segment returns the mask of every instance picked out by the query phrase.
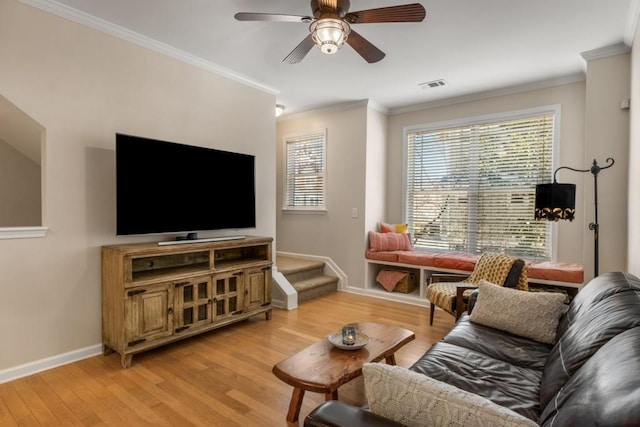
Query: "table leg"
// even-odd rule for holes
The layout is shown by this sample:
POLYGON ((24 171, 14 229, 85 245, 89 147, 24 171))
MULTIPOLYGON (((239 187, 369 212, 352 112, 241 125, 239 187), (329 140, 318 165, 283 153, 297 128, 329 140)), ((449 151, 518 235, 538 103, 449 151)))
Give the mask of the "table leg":
POLYGON ((396 365, 395 355, 394 354, 390 354, 392 355, 387 356, 385 360, 387 364, 392 365, 396 365))
POLYGON ((287 421, 294 423, 298 421, 298 419, 305 391, 299 388, 294 388, 291 399, 287 416, 287 421))
POLYGON ((329 401, 330 400, 338 400, 338 391, 336 390, 333 391, 325 394, 325 400, 329 401))

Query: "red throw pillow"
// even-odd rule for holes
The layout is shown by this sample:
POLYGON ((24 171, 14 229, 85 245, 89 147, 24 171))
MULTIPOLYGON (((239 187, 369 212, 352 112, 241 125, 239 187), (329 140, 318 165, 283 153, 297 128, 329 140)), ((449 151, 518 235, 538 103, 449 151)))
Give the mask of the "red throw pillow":
POLYGON ((379 233, 374 231, 370 231, 369 236, 370 250, 375 252, 382 251, 408 251, 412 250, 410 239, 408 233, 394 233, 390 232, 384 233, 379 233))

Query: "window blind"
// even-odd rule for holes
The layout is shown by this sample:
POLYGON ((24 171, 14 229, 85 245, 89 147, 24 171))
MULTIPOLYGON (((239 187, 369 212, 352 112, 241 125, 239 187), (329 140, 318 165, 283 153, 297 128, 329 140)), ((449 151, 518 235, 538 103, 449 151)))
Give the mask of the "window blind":
POLYGON ((325 182, 325 166, 326 162, 325 135, 324 131, 293 137, 285 137, 286 174, 285 191, 285 209, 325 210, 326 187, 325 182))
POLYGON ((551 259, 551 234, 547 222, 534 221, 535 185, 551 177, 554 123, 554 112, 548 112, 525 118, 507 119, 436 129, 413 130, 407 133, 406 146, 407 169, 406 180, 406 219, 410 227, 415 247, 430 250, 481 253, 488 251, 498 251, 532 259, 551 259))

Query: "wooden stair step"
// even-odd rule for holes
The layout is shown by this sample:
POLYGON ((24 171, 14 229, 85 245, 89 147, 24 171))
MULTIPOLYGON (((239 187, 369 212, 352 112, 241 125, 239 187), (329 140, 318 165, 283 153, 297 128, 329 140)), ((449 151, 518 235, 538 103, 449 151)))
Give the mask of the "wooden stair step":
POLYGON ((291 283, 298 293, 298 302, 308 301, 308 300, 332 293, 337 291, 338 277, 323 275, 291 283))

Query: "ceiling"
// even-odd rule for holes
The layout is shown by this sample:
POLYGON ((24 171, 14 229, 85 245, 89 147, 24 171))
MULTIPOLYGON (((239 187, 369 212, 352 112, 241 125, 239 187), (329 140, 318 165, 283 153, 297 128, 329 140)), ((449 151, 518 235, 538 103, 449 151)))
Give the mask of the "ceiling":
MULTIPOLYGON (((21 0, 89 25, 232 77, 275 94, 277 103, 286 105, 286 114, 368 99, 381 108, 392 112, 413 105, 430 103, 509 87, 534 84, 549 80, 577 79, 584 72, 585 62, 580 53, 612 46, 630 46, 638 19, 640 0, 421 0, 428 17, 421 23, 356 24, 353 29, 387 54, 381 62, 368 64, 347 44, 335 55, 325 55, 315 48, 298 64, 285 64, 281 60, 308 35, 308 24, 283 22, 241 22, 233 19, 236 12, 256 12, 311 16, 309 0, 56 0, 21 0), (443 86, 425 89, 419 84, 440 79, 447 83, 443 86)), ((417 0, 351 0, 351 11, 412 3, 417 0)))

